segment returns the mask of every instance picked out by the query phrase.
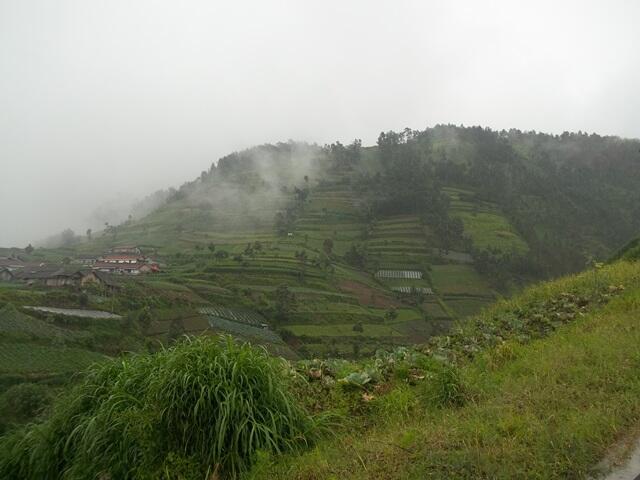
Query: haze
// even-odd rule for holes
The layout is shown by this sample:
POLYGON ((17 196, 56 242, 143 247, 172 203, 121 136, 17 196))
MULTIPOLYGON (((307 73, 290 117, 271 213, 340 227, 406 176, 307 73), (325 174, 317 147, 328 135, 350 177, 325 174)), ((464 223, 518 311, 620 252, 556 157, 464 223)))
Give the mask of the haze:
POLYGON ((90 1, 0 0, 0 246, 22 246, 68 227, 82 234, 86 228, 120 220, 133 200, 194 178, 222 155, 256 144, 294 139, 320 143, 361 138, 364 144, 373 144, 380 130, 427 127, 438 122, 554 132, 578 130, 631 137, 640 137, 640 57, 638 53, 640 4, 628 1, 502 2, 263 1, 247 2, 90 1))

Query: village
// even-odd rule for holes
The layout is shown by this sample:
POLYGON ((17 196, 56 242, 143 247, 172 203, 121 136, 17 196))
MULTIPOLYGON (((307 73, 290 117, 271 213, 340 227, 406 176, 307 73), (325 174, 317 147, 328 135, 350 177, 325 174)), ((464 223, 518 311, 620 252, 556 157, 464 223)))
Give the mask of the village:
POLYGON ((138 246, 118 246, 110 249, 99 256, 78 256, 72 259, 67 259, 63 262, 40 262, 26 261, 18 255, 6 257, 0 257, 0 281, 25 283, 30 286, 61 287, 69 286, 76 287, 84 287, 90 284, 98 284, 110 289, 117 288, 117 276, 133 276, 156 273, 160 271, 160 265, 144 254, 138 246))

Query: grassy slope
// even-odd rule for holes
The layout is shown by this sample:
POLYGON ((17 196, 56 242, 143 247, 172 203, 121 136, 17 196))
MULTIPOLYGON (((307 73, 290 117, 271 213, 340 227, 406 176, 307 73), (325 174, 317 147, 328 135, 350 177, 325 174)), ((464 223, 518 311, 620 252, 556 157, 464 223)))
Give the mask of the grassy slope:
POLYGON ((606 305, 563 327, 549 338, 522 344, 511 342, 487 351, 462 367, 468 400, 462 408, 429 408, 416 402, 405 413, 374 419, 372 428, 352 434, 345 433, 302 456, 288 459, 271 468, 258 469, 254 478, 312 479, 363 478, 583 478, 606 452, 607 448, 640 420, 640 381, 637 374, 640 363, 640 326, 637 320, 640 310, 640 264, 617 263, 596 274, 592 272, 540 285, 509 301, 503 302, 485 314, 483 318, 505 314, 534 300, 549 298, 565 291, 588 291, 596 285, 624 284, 626 291, 606 305))

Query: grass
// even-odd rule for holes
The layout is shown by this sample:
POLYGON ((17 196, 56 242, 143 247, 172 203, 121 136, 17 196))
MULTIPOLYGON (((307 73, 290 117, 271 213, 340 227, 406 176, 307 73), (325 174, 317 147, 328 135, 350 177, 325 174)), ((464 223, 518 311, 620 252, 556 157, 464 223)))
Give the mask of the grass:
POLYGON ((499 211, 496 205, 489 202, 477 200, 473 203, 462 199, 465 196, 473 196, 473 191, 447 187, 442 190, 449 196, 452 215, 463 220, 465 234, 469 235, 477 249, 485 249, 489 247, 496 248, 504 252, 514 252, 518 254, 526 254, 529 248, 526 242, 521 238, 505 216, 499 211))
POLYGON ((514 252, 520 254, 525 254, 528 250, 528 246, 524 240, 517 234, 505 217, 500 214, 494 213, 472 213, 457 211, 454 210, 454 215, 463 221, 465 232, 471 236, 475 245, 481 249, 485 249, 489 247, 493 247, 505 252, 514 252))
POLYGON ((471 298, 452 298, 454 297, 445 299, 447 307, 452 309, 459 318, 469 317, 478 313, 481 309, 490 305, 490 302, 485 299, 471 298))
POLYGON ((82 370, 94 363, 104 361, 106 357, 98 353, 73 347, 39 345, 34 343, 0 343, 0 374, 30 374, 53 373, 74 373, 82 370))
POLYGON ((0 338, 5 337, 26 340, 36 338, 52 340, 55 339, 69 339, 83 336, 82 332, 73 331, 62 329, 40 319, 32 317, 19 311, 12 305, 12 304, 8 304, 0 309, 0 338))
POLYGON ((256 459, 259 451, 278 453, 294 450, 306 445, 317 433, 317 420, 306 413, 291 393, 292 378, 284 362, 268 356, 264 351, 223 339, 199 338, 153 355, 134 356, 94 367, 77 387, 56 403, 48 420, 25 427, 2 438, 0 445, 0 477, 28 479, 57 478, 74 479, 97 478, 189 478, 234 477, 247 470, 256 459))
POLYGON ((402 336, 402 334, 390 326, 378 324, 362 324, 363 331, 353 331, 353 324, 336 324, 327 326, 317 325, 287 325, 286 329, 298 336, 305 335, 315 337, 357 337, 362 336, 369 337, 383 337, 402 336))
MULTIPOLYGON (((636 321, 640 313, 640 264, 618 263, 599 272, 602 278, 594 280, 593 272, 549 282, 527 290, 512 300, 502 302, 463 328, 462 336, 453 338, 453 344, 471 356, 471 360, 458 363, 459 368, 414 387, 412 396, 403 385, 384 404, 400 402, 393 410, 405 410, 404 414, 373 417, 369 427, 345 433, 337 441, 325 442, 304 455, 270 460, 251 479, 425 479, 586 478, 610 446, 640 422, 640 380, 636 374, 640 365, 640 329, 636 321), (535 327, 539 307, 550 308, 547 318, 552 319, 567 308, 580 309, 566 304, 568 298, 590 299, 590 312, 564 319, 565 325, 549 327, 556 333, 538 340, 531 340, 544 334, 535 327), (624 285, 624 292, 611 296, 607 285, 624 285), (522 336, 522 328, 531 329, 533 337, 522 336), (475 339, 481 339, 472 350, 467 350, 467 343, 474 345, 475 339), (494 332, 482 340, 481 331, 494 332), (528 325, 523 327, 520 318, 527 319, 528 325), (574 292, 575 297, 567 297, 565 292, 574 292), (492 337, 503 341, 487 341, 492 337)), ((452 345, 443 339, 442 345, 452 345)))
POLYGON ((474 294, 491 296, 492 294, 483 278, 478 274, 472 266, 466 265, 461 265, 450 264, 446 265, 432 265, 430 274, 434 288, 440 293, 445 294, 474 294))

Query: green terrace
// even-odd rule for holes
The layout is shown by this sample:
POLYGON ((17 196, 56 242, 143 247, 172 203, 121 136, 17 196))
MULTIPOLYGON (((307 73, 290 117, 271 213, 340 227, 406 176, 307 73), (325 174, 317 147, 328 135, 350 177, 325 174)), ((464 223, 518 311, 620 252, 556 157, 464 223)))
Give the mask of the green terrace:
POLYGON ((484 249, 490 247, 506 252, 515 252, 521 254, 528 252, 529 248, 526 242, 522 239, 506 217, 501 212, 497 205, 489 202, 477 200, 473 191, 459 188, 446 187, 442 190, 450 199, 450 211, 452 215, 461 219, 464 225, 465 234, 469 236, 477 248, 484 249))

